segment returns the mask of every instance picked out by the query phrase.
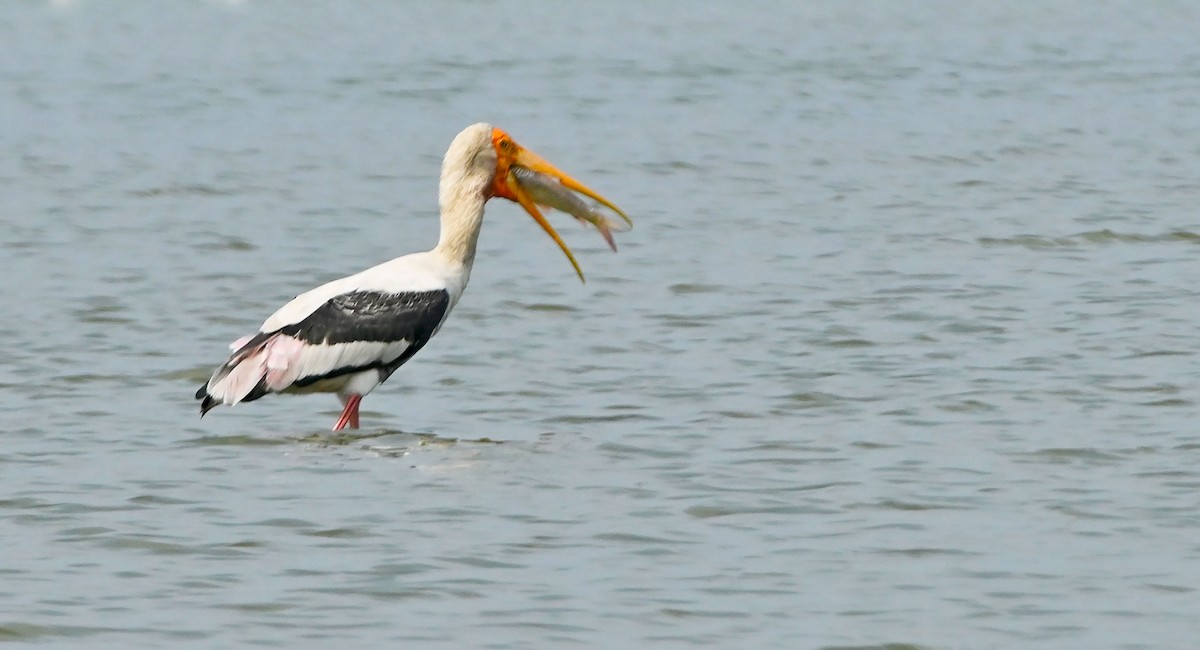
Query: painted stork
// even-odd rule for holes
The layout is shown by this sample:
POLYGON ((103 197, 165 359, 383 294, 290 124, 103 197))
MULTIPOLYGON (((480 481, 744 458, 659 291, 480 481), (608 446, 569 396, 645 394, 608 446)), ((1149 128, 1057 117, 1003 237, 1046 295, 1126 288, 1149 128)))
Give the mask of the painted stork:
POLYGON ((271 393, 335 392, 344 407, 332 430, 359 427, 359 408, 362 398, 390 377, 437 333, 466 287, 474 260, 485 204, 494 195, 519 203, 563 251, 582 281, 584 276, 572 253, 539 210, 538 205, 557 208, 598 229, 612 247, 611 229, 624 229, 624 224, 605 218, 597 207, 583 203, 573 191, 593 199, 631 223, 628 217, 611 202, 515 142, 506 132, 482 122, 465 129, 453 139, 442 164, 439 192, 441 230, 438 245, 430 251, 406 255, 301 294, 267 318, 256 334, 239 339, 230 346, 232 354, 197 392, 202 416, 220 403, 228 405, 252 401, 271 393))

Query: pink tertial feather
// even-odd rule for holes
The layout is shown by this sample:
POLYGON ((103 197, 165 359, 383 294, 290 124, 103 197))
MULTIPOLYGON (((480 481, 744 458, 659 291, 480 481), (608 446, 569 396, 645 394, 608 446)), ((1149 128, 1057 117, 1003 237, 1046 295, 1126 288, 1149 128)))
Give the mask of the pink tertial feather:
POLYGON ((261 354, 266 355, 266 365, 267 371, 265 376, 267 387, 272 390, 281 390, 288 387, 298 378, 301 367, 300 356, 305 346, 302 340, 289 336, 280 335, 271 338, 267 343, 265 350, 261 354))
POLYGON ((214 397, 219 397, 223 403, 230 405, 240 402, 263 380, 270 390, 282 390, 295 381, 300 371, 299 356, 305 344, 294 337, 277 334, 250 348, 244 347, 253 337, 244 337, 232 343, 231 348, 237 351, 226 365, 229 369, 226 375, 213 385, 210 390, 214 397))

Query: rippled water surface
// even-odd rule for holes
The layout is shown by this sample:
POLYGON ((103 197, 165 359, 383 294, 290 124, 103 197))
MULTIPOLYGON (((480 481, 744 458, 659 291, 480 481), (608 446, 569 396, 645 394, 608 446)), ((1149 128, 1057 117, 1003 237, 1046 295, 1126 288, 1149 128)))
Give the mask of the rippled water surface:
POLYGON ((71 647, 302 647, 1191 648, 1200 634, 1200 422, 1197 315, 1200 239, 1200 11, 1191 3, 611 3, 593 6, 539 3, 104 3, 75 1, 0 4, 0 281, 6 345, 0 372, 0 640, 71 647), (613 256, 598 236, 555 217, 589 277, 581 286, 563 257, 516 206, 491 204, 471 285, 440 336, 366 402, 359 435, 328 433, 339 407, 333 397, 273 398, 198 418, 192 394, 235 340, 298 291, 436 242, 436 174, 447 143, 461 127, 488 119, 622 205, 637 221, 613 256))

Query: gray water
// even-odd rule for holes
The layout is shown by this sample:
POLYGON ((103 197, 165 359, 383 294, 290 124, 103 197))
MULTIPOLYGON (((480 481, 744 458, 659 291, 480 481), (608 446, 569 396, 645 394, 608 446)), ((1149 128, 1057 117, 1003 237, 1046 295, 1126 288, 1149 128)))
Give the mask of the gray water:
POLYGON ((609 3, 605 6, 541 3, 108 3, 77 1, 0 4, 0 298, 4 316, 0 380, 0 640, 60 647, 801 648, 1193 648, 1200 633, 1200 422, 1197 311, 1200 241, 1200 11, 1193 2, 609 3), (437 241, 436 174, 447 143, 465 124, 486 119, 616 201, 637 221, 614 256, 597 234, 554 216, 589 278, 581 285, 560 252, 514 204, 491 203, 470 287, 438 338, 365 402, 360 435, 329 434, 340 407, 332 396, 278 397, 198 417, 192 394, 237 339, 297 292, 437 241))

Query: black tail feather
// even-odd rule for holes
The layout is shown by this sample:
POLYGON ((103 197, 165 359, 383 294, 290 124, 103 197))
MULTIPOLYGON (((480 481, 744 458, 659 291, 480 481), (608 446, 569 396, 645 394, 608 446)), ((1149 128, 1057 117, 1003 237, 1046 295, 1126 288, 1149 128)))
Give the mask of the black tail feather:
POLYGON ((197 394, 197 398, 202 398, 202 402, 200 406, 200 416, 202 417, 213 408, 218 405, 217 401, 213 399, 211 395, 208 395, 205 388, 202 388, 197 394))

